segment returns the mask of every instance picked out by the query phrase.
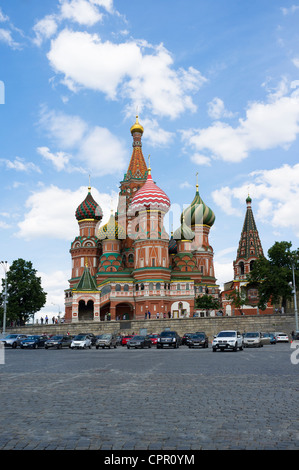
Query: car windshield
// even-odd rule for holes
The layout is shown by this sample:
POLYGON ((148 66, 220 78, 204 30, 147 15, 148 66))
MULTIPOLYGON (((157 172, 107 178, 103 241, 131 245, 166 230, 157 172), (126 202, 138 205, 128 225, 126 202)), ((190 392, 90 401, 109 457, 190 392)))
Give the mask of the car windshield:
POLYGON ((259 337, 259 333, 256 333, 252 332, 250 333, 246 333, 245 337, 250 338, 259 337))
POLYGON ((15 338, 18 336, 15 334, 11 334, 7 336, 6 335, 6 339, 10 339, 15 338))
POLYGON ((40 336, 32 335, 30 336, 28 336, 27 339, 32 340, 40 338, 38 337, 40 336))
POLYGON ((63 338, 63 336, 57 336, 59 335, 52 337, 51 340, 59 340, 63 338))
POLYGON ((111 337, 111 335, 109 334, 104 334, 100 336, 100 339, 110 339, 111 337))
POLYGON ((84 335, 79 335, 75 336, 74 340, 84 340, 86 336, 84 335))
POLYGON ((132 338, 134 340, 143 340, 144 338, 144 336, 139 336, 137 335, 132 338))
POLYGON ((218 337, 232 337, 236 336, 236 333, 231 331, 222 331, 224 332, 220 332, 218 335, 218 337))
POLYGON ((169 337, 174 335, 174 332, 168 331, 164 332, 162 332, 160 336, 163 337, 169 337))
POLYGON ((194 334, 193 336, 192 334, 192 339, 204 339, 204 335, 202 334, 194 334))

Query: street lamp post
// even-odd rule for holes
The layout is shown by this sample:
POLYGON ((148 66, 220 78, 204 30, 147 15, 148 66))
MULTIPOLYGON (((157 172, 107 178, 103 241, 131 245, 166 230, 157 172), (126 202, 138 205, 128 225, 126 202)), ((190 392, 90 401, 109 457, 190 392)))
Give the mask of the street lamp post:
POLYGON ((6 323, 7 305, 7 272, 8 266, 7 261, 1 261, 1 265, 3 266, 4 272, 5 285, 4 288, 4 304, 3 323, 3 328, 2 333, 5 334, 6 330, 6 323))
POLYGON ((296 331, 298 331, 298 317, 297 304, 296 291, 295 276, 294 263, 292 263, 292 268, 293 282, 293 286, 294 304, 295 317, 296 325, 296 331))

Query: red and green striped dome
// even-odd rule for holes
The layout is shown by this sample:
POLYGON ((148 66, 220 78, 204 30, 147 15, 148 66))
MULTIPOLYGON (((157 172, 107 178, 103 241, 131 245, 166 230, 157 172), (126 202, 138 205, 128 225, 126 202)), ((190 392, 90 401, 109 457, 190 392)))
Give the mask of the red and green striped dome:
POLYGON ((103 216, 103 213, 101 208, 93 198, 90 191, 91 188, 89 188, 88 193, 85 199, 78 207, 75 214, 78 221, 85 219, 90 219, 101 220, 103 216))

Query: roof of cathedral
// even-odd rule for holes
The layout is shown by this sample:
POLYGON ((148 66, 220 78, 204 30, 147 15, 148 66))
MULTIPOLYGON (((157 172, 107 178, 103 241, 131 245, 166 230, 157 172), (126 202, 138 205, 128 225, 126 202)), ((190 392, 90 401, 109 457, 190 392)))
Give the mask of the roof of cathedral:
POLYGON ((131 202, 130 209, 133 211, 138 211, 146 209, 159 209, 165 212, 169 210, 171 204, 169 199, 165 192, 156 185, 153 180, 151 174, 151 170, 149 167, 148 172, 147 179, 143 186, 137 191, 131 202))
POLYGON ((173 238, 173 234, 172 232, 171 237, 169 241, 168 250, 170 255, 178 253, 177 252, 177 243, 175 239, 173 238))
POLYGON ((97 235, 100 240, 109 239, 125 239, 126 237, 126 233, 124 228, 115 220, 115 216, 111 213, 111 215, 107 223, 101 227, 100 227, 97 235))
POLYGON ((81 277, 78 283, 75 288, 76 291, 93 291, 97 290, 97 286, 95 280, 91 274, 87 265, 85 265, 85 267, 81 277))
POLYGON ((191 229, 188 227, 183 218, 183 220, 180 227, 174 231, 173 238, 176 240, 188 240, 192 241, 195 236, 195 235, 191 229))
POLYGON ((205 204, 199 194, 198 187, 198 183, 196 186, 196 193, 194 198, 190 205, 183 212, 181 216, 181 221, 185 219, 187 225, 191 227, 197 225, 207 225, 211 227, 214 223, 215 219, 215 215, 213 211, 205 204))
POLYGON ((85 219, 92 219, 101 220, 103 216, 103 213, 101 208, 94 199, 91 194, 91 189, 89 186, 88 191, 88 193, 86 197, 83 202, 79 205, 75 213, 76 219, 79 221, 85 219))
POLYGON ((144 157, 142 151, 142 147, 141 138, 144 130, 142 126, 138 123, 138 116, 136 116, 136 120, 135 124, 131 128, 131 133, 133 137, 133 150, 130 162, 128 168, 127 172, 124 177, 124 180, 137 179, 145 179, 147 175, 147 168, 144 157))
POLYGON ((248 196, 246 199, 247 208, 244 221, 238 248, 237 253, 237 259, 240 258, 244 259, 253 258, 257 258, 263 254, 262 246, 260 240, 254 217, 251 205, 252 199, 248 196))

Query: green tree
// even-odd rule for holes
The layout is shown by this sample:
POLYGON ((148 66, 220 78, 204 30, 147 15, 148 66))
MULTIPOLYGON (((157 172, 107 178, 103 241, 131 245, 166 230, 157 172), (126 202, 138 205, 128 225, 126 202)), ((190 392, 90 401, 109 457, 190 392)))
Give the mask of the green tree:
MULTIPOLYGON (((31 262, 19 258, 13 262, 7 274, 7 320, 11 321, 15 320, 24 323, 45 305, 46 301, 46 294, 42 288, 41 283, 41 278, 36 275, 37 271, 33 267, 31 262)), ((3 320, 3 306, 4 300, 3 296, 4 290, 4 278, 2 281, 2 293, 0 297, 1 311, 1 317, 3 320)))
MULTIPOLYGON (((283 241, 281 242, 276 242, 268 251, 268 259, 262 257, 255 261, 252 271, 251 271, 248 279, 250 283, 257 283, 259 300, 258 306, 262 309, 266 308, 267 302, 271 301, 274 304, 281 304, 285 309, 286 305, 286 301, 292 299, 292 289, 289 283, 292 282, 292 267, 293 263, 298 277, 299 257, 299 249, 291 251, 292 243, 290 242, 283 241)), ((296 279, 296 285, 298 280, 296 279)))
POLYGON ((242 307, 250 303, 248 299, 245 294, 236 290, 235 290, 228 295, 228 299, 231 300, 231 304, 236 308, 239 310, 240 314, 242 314, 242 307))
POLYGON ((210 295, 204 294, 204 295, 195 299, 195 307, 200 309, 207 310, 207 311, 210 310, 218 309, 220 305, 219 301, 210 295))

